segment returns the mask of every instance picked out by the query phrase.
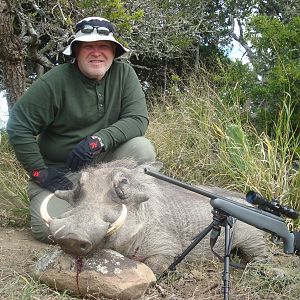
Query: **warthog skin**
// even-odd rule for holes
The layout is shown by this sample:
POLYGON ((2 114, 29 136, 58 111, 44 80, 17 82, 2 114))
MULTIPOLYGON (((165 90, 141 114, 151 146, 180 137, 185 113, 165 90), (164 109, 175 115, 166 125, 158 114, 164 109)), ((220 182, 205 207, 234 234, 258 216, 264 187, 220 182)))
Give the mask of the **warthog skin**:
MULTIPOLYGON (((71 191, 56 191, 56 195, 70 202, 74 207, 59 218, 49 221, 49 227, 53 238, 65 252, 77 255, 85 255, 104 248, 114 250, 126 256, 143 262, 158 274, 165 270, 174 260, 192 242, 193 238, 212 222, 212 207, 208 198, 145 174, 144 168, 152 169, 149 165, 136 166, 132 161, 124 161, 117 161, 88 169, 82 173, 81 179, 76 189, 71 191), (110 227, 118 218, 122 210, 122 204, 127 206, 127 216, 123 225, 117 230, 111 234, 106 234, 110 227)), ((233 248, 238 248, 249 259, 267 258, 268 254, 262 231, 238 220, 233 227, 233 248)), ((210 258, 212 254, 209 245, 209 234, 186 256, 185 261, 197 261, 204 257, 210 258)), ((231 192, 216 188, 200 187, 236 201, 245 203, 245 201, 231 192)), ((215 249, 221 256, 224 252, 223 227, 215 249)))

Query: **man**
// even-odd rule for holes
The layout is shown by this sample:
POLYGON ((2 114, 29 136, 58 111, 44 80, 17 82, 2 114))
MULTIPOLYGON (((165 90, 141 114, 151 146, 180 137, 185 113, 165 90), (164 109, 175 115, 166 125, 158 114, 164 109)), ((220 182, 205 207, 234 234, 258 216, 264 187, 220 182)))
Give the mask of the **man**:
MULTIPOLYGON (((37 80, 31 86, 13 107, 7 125, 7 132, 17 157, 31 177, 28 190, 31 201, 30 209, 32 230, 35 238, 49 243, 48 230, 40 216, 40 204, 51 191, 72 189, 79 177, 78 171, 91 164, 125 158, 131 158, 140 163, 155 160, 155 153, 153 145, 143 136, 148 124, 148 118, 145 97, 135 72, 130 65, 114 60, 129 51, 114 38, 114 28, 108 20, 97 17, 90 17, 82 20, 76 25, 76 34, 70 45, 65 49, 64 54, 73 57, 73 62, 60 65, 54 68, 37 80)), ((48 206, 48 210, 52 216, 59 216, 69 208, 69 204, 62 199, 54 198, 48 206)))

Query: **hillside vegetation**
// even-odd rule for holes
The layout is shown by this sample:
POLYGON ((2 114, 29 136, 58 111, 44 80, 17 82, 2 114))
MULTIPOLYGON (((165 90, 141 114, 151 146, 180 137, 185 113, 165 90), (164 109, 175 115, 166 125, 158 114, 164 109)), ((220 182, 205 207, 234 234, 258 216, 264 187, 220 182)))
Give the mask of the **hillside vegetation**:
MULTIPOLYGON (((200 79, 195 76, 190 78, 189 84, 178 88, 175 83, 164 95, 148 96, 149 101, 150 123, 147 133, 147 137, 152 140, 156 147, 158 158, 164 165, 162 172, 170 176, 192 184, 214 185, 245 193, 250 190, 254 190, 270 200, 274 198, 284 204, 300 211, 299 170, 299 155, 298 151, 299 139, 292 131, 290 124, 291 109, 288 102, 282 105, 279 116, 274 125, 274 134, 270 136, 264 132, 259 134, 252 123, 244 116, 238 98, 233 100, 230 104, 226 104, 203 77, 200 79)), ((9 145, 4 131, 1 136, 0 185, 2 191, 0 200, 2 209, 11 211, 18 218, 28 221, 28 198, 26 192, 28 176, 16 160, 9 145)))

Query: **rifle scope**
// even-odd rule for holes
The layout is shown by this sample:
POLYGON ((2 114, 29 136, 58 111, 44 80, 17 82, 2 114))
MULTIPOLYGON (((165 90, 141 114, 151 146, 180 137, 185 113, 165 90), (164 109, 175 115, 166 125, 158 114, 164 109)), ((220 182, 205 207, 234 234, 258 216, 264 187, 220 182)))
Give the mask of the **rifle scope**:
POLYGON ((261 209, 276 213, 277 215, 281 214, 287 217, 292 219, 296 219, 299 217, 299 213, 295 210, 287 206, 282 205, 277 201, 275 200, 269 201, 261 196, 261 195, 253 191, 249 191, 246 195, 246 201, 251 204, 258 205, 261 209))

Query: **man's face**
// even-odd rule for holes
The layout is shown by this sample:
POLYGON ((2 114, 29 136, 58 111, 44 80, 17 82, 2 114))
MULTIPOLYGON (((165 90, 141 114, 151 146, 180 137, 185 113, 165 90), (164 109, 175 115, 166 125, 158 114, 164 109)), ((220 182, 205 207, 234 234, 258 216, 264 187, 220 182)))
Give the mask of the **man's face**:
POLYGON ((82 42, 77 46, 76 55, 78 66, 81 72, 87 77, 91 79, 101 80, 110 67, 112 63, 115 56, 115 43, 108 41, 97 41, 93 42, 82 42))

